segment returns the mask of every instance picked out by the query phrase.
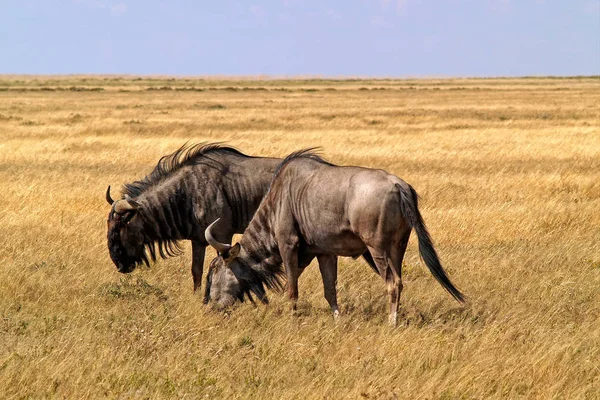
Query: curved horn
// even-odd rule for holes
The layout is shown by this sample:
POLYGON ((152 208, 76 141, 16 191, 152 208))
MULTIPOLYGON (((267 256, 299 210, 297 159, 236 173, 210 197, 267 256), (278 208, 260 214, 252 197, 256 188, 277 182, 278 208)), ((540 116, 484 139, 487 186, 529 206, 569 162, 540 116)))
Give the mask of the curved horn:
POLYGON ((141 204, 136 201, 132 199, 131 198, 130 196, 126 194, 124 197, 127 202, 135 209, 141 208, 141 204))
POLYGON ((133 211, 136 210, 142 206, 127 195, 126 194, 125 199, 115 202, 115 212, 118 214, 122 214, 129 211, 133 211))
POLYGON ((106 199, 110 206, 111 205, 115 202, 114 201, 111 197, 110 192, 110 185, 109 185, 106 192, 106 199))
POLYGON ((231 245, 219 242, 214 238, 211 232, 213 226, 221 219, 219 218, 216 220, 207 227, 205 231, 205 237, 209 245, 210 245, 214 248, 220 253, 225 253, 230 250, 232 246, 231 245))

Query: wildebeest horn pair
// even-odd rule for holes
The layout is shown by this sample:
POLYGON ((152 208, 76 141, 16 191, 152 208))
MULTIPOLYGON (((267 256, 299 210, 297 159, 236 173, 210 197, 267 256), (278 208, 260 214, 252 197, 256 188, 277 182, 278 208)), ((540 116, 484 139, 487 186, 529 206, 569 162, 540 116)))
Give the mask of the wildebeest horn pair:
POLYGON ((114 201, 110 194, 110 186, 109 184, 106 194, 106 198, 107 202, 111 205, 114 203, 115 212, 118 214, 122 214, 128 211, 136 210, 142 206, 127 195, 125 195, 125 199, 121 200, 114 201))
POLYGON ((228 252, 232 247, 231 245, 219 242, 213 237, 212 232, 211 233, 213 226, 221 219, 219 218, 216 220, 207 227, 205 231, 205 237, 207 242, 220 253, 223 254, 228 252))

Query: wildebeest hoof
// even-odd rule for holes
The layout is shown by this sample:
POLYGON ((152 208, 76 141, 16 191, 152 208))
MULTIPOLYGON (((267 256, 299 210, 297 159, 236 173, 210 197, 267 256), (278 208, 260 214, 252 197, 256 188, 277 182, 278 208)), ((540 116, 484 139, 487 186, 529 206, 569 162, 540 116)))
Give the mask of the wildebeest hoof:
POLYGON ((389 322, 390 326, 395 327, 393 328, 397 327, 397 313, 395 312, 389 315, 389 322))

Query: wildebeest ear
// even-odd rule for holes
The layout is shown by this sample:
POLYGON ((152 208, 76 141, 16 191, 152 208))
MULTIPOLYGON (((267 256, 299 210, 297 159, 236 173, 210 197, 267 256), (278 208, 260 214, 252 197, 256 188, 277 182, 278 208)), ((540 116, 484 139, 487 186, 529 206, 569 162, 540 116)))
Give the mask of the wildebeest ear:
POLYGON ((240 249, 241 247, 239 243, 237 243, 229 249, 225 254, 222 254, 223 259, 226 261, 230 261, 234 259, 239 255, 240 249))
POLYGON ((233 258, 237 257, 239 254, 241 247, 239 243, 237 243, 230 249, 229 254, 231 258, 233 258))

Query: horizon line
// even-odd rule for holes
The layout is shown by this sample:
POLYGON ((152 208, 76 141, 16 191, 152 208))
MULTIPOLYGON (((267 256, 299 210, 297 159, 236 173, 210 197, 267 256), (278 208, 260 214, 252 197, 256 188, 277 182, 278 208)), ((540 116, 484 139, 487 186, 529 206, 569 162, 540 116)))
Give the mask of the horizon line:
POLYGON ((206 80, 260 80, 269 81, 302 80, 342 81, 357 80, 374 80, 381 81, 404 80, 432 80, 471 79, 475 80, 480 79, 600 79, 600 75, 587 75, 583 74, 579 75, 503 75, 476 76, 462 75, 409 75, 399 76, 337 75, 303 74, 293 75, 277 74, 271 75, 267 74, 231 75, 205 74, 207 75, 167 74, 146 74, 124 73, 77 73, 43 74, 0 73, 0 78, 8 79, 21 78, 101 78, 138 78, 147 80, 167 78, 177 80, 189 79, 206 80))

